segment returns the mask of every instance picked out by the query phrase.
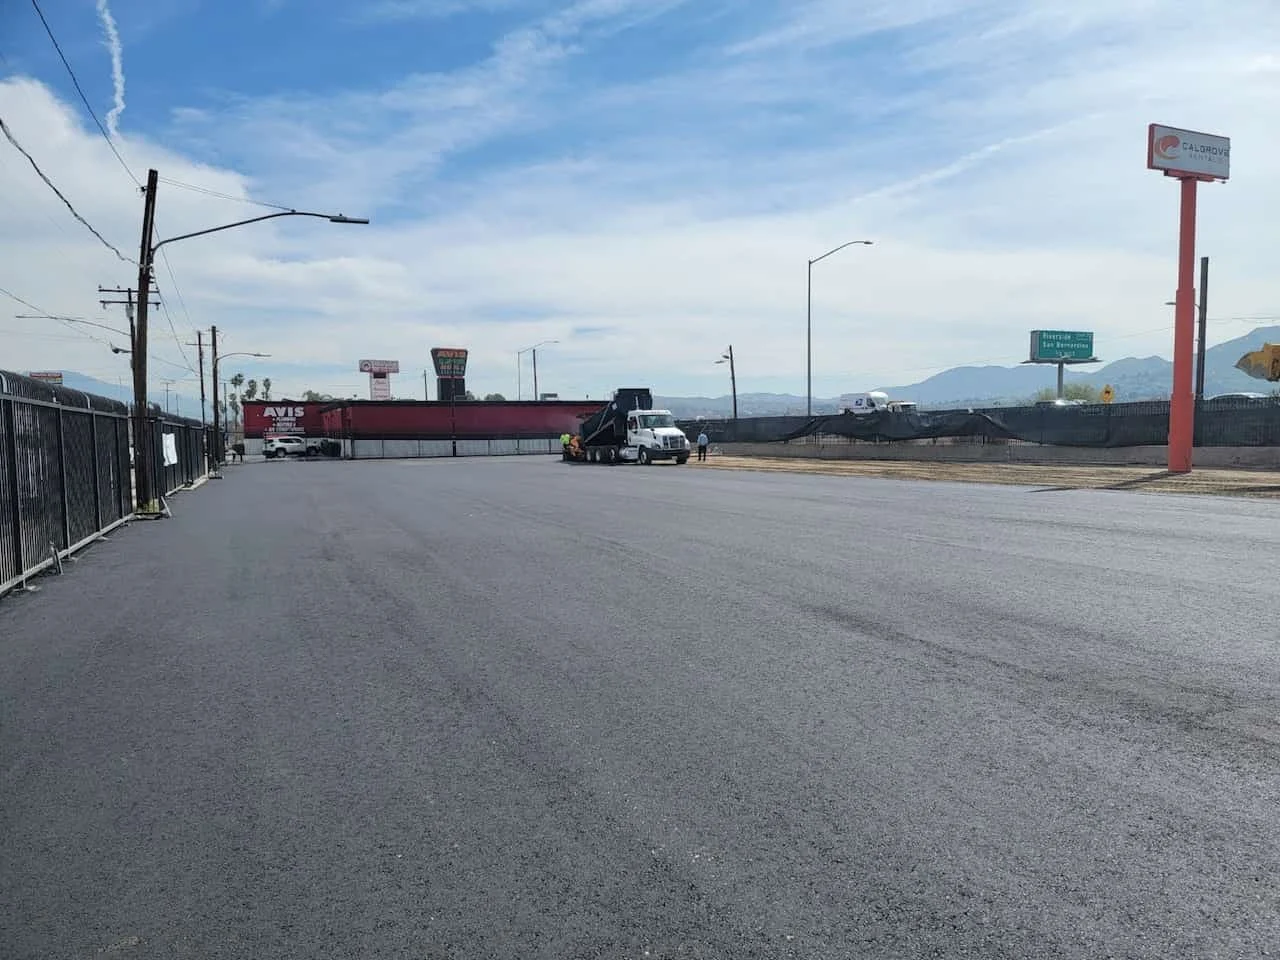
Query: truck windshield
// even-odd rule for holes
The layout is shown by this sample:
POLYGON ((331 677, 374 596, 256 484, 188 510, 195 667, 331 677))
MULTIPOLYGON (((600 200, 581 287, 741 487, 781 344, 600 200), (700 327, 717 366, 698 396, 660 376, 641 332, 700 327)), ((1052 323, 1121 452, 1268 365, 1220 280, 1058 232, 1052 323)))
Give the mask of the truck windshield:
POLYGON ((675 427, 674 417, 669 414, 644 414, 639 417, 641 428, 675 427))

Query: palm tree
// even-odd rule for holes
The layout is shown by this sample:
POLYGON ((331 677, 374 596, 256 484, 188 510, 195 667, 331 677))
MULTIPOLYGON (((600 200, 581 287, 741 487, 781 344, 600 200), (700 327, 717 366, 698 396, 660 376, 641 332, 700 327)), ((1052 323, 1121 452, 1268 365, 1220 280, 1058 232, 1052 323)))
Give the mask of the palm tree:
POLYGON ((272 382, 270 378, 264 378, 261 385, 262 389, 262 398, 267 401, 271 400, 271 394, 272 382))
POLYGON ((258 382, 254 379, 249 379, 246 384, 243 393, 242 400, 251 401, 257 397, 258 389, 258 382))

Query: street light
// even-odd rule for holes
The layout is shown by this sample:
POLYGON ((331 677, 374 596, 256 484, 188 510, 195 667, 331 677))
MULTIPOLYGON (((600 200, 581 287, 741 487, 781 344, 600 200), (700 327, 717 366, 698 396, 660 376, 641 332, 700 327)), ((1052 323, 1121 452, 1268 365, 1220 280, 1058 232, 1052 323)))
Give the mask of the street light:
POLYGON ((807 335, 807 404, 806 408, 807 416, 812 416, 812 309, 812 265, 850 246, 857 245, 872 245, 875 241, 867 240, 853 240, 840 245, 815 258, 808 260, 807 335))
POLYGON ((736 393, 736 374, 734 364, 734 357, 732 344, 730 345, 720 359, 714 362, 717 364, 728 363, 731 377, 732 403, 732 417, 735 422, 738 417, 738 411, 736 393))
POLYGON ((539 347, 559 343, 558 339, 549 339, 540 342, 530 347, 517 351, 518 389, 518 400, 522 399, 522 373, 520 357, 527 352, 532 352, 534 401, 538 400, 536 351, 539 347))
MULTIPOLYGON (((219 404, 215 395, 213 407, 214 453, 213 460, 214 472, 210 473, 210 478, 221 478, 221 474, 217 472, 223 461, 224 451, 222 440, 222 431, 219 421, 219 404)), ((220 356, 215 353, 212 359, 212 378, 216 388, 218 382, 218 368, 221 361, 231 357, 269 358, 270 354, 256 352, 238 351, 224 354, 220 356)))
MULTIPOLYGON (((137 299, 135 333, 132 344, 133 354, 135 433, 135 460, 138 465, 136 480, 138 514, 154 514, 158 512, 151 471, 150 438, 146 426, 147 394, 147 327, 149 296, 141 295, 137 299)), ((159 175, 155 168, 148 170, 141 238, 137 289, 144 293, 151 290, 155 253, 167 244, 277 218, 299 216, 323 219, 336 224, 368 224, 370 219, 289 209, 171 237, 153 243, 155 208, 159 175)))

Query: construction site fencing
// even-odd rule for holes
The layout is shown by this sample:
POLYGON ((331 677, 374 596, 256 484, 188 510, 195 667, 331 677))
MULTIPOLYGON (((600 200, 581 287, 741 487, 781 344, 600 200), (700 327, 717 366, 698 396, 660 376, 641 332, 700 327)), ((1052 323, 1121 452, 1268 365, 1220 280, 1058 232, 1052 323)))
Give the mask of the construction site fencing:
MULTIPOLYGON (((715 444, 794 442, 817 436, 846 438, 853 442, 890 443, 965 438, 972 442, 1018 442, 1075 447, 1110 448, 1161 445, 1168 443, 1169 402, 1068 405, 1038 404, 1029 406, 935 411, 880 411, 870 414, 842 414, 812 417, 770 417, 684 421, 680 426, 693 437, 702 431, 715 444)), ((1197 404, 1195 439, 1196 446, 1280 446, 1280 397, 1208 399, 1197 404)))
POLYGON ((7 593, 41 570, 60 564, 65 557, 133 516, 129 408, 120 402, 0 371, 0 595, 7 593))
POLYGON ((157 479, 156 489, 165 497, 184 487, 189 487, 206 474, 207 450, 212 440, 212 430, 197 420, 158 414, 147 419, 152 432, 151 450, 154 462, 154 475, 157 479))

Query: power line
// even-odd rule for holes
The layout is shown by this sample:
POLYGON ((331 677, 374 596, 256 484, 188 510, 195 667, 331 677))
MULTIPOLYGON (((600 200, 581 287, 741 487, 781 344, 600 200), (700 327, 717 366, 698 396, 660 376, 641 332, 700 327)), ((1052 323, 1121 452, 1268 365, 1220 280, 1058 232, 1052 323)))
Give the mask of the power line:
POLYGON ((45 173, 41 169, 35 160, 17 140, 1 117, 0 120, 0 130, 8 140, 28 161, 37 174, 50 189, 57 195, 74 217, 88 229, 101 243, 114 253, 121 260, 127 263, 136 264, 136 261, 126 256, 117 248, 104 238, 101 233, 88 222, 45 173))
POLYGON ((3 288, 0 288, 0 295, 3 295, 16 302, 39 313, 47 315, 49 312, 41 308, 3 288))
POLYGON ((182 357, 185 362, 185 368, 194 374, 196 372, 184 350, 182 345, 182 341, 177 335, 171 314, 162 295, 160 303, 175 342, 182 357))
POLYGON ((258 200, 252 198, 240 197, 220 192, 207 188, 164 177, 159 177, 160 182, 173 186, 221 199, 249 204, 271 209, 286 211, 294 208, 258 200))
POLYGON ((141 182, 133 172, 116 147, 107 130, 98 117, 84 92, 76 75, 60 46, 37 0, 31 1, 51 41, 70 77, 76 90, 98 129, 118 161, 138 188, 142 187, 141 182))

